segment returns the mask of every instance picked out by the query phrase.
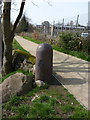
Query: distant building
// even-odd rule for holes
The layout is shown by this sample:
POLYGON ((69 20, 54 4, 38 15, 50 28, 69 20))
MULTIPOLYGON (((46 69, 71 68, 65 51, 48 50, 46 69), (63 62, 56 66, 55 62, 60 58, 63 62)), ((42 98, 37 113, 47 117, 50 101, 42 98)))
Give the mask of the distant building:
POLYGON ((50 32, 50 23, 48 21, 44 21, 42 24, 43 29, 44 33, 49 34, 50 32))
POLYGON ((39 32, 47 34, 53 36, 57 36, 60 32, 67 31, 74 31, 72 32, 79 31, 77 32, 85 31, 86 27, 85 29, 85 26, 82 26, 78 24, 78 26, 74 25, 66 25, 61 23, 57 23, 53 22, 52 26, 48 21, 44 21, 41 25, 36 25, 36 27, 39 32))
POLYGON ((88 25, 90 28, 90 0, 88 3, 88 25))
POLYGON ((42 28, 43 30, 42 25, 36 25, 36 29, 40 32, 44 32, 42 30, 42 28))

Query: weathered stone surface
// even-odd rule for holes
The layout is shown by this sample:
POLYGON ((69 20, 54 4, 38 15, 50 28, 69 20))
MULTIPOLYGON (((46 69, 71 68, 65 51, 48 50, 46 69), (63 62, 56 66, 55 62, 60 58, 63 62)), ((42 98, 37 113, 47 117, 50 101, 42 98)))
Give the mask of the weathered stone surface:
POLYGON ((22 51, 17 49, 12 51, 14 52, 12 53, 13 55, 12 66, 13 64, 13 70, 16 70, 22 67, 23 68, 27 71, 30 71, 33 66, 34 63, 35 65, 35 57, 31 55, 31 54, 24 51, 22 51))
POLYGON ((39 87, 44 86, 46 84, 42 81, 40 80, 36 80, 38 81, 35 81, 35 85, 39 87))
POLYGON ((27 72, 28 70, 28 72, 32 72, 33 70, 32 71, 33 65, 31 63, 27 62, 26 58, 20 65, 20 69, 21 69, 27 72))
POLYGON ((32 69, 31 69, 33 73, 34 76, 35 72, 35 66, 34 64, 32 69))
POLYGON ((29 76, 25 75, 22 73, 17 73, 9 77, 5 80, 4 81, 1 85, 0 83, 0 95, 2 92, 2 96, 1 95, 0 97, 2 97, 2 103, 3 102, 4 102, 8 101, 11 96, 18 95, 22 95, 30 91, 31 89, 32 91, 33 83, 33 76, 29 76))
POLYGON ((20 64, 27 58, 23 55, 19 54, 15 54, 13 58, 13 63, 12 61, 13 67, 13 69, 16 70, 20 67, 20 64))

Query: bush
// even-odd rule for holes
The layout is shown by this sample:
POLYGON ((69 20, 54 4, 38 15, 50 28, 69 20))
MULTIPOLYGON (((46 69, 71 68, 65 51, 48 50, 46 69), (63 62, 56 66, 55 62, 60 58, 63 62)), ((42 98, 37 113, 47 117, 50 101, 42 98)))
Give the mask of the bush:
POLYGON ((75 51, 81 51, 86 53, 90 55, 90 35, 88 38, 84 38, 80 36, 80 33, 76 32, 78 33, 68 32, 62 32, 64 33, 60 34, 60 39, 59 43, 60 47, 66 50, 75 51))
POLYGON ((60 46, 65 49, 67 50, 71 50, 78 51, 80 49, 80 45, 79 44, 81 40, 78 34, 77 33, 67 32, 63 32, 60 36, 60 46))
POLYGON ((85 52, 90 55, 90 37, 86 38, 83 38, 82 43, 82 51, 85 52))

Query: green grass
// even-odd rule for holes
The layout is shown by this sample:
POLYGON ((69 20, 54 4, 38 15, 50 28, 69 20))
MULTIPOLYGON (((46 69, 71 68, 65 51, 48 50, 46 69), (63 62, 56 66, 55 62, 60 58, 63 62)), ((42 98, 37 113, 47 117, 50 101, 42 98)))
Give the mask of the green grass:
POLYGON ((16 107, 12 107, 12 111, 16 113, 17 115, 10 117, 12 118, 16 118, 14 119, 18 118, 16 119, 20 118, 18 119, 23 118, 27 118, 27 115, 28 117, 30 110, 30 106, 29 108, 28 104, 22 104, 22 105, 18 107, 18 110, 16 107))
POLYGON ((23 38, 24 38, 31 41, 36 43, 39 44, 43 43, 43 42, 39 40, 35 40, 35 39, 29 37, 23 36, 23 38))
POLYGON ((31 62, 34 66, 36 59, 35 60, 35 56, 32 55, 27 51, 14 39, 13 44, 13 48, 16 49, 12 52, 16 53, 21 54, 27 57, 29 62, 31 62))
MULTIPOLYGON (((52 45, 53 49, 58 50, 56 51, 62 52, 66 54, 68 54, 74 56, 78 58, 81 58, 82 59, 90 62, 90 55, 88 55, 88 54, 84 52, 74 51, 66 50, 62 48, 58 45, 52 45)), ((38 43, 36 44, 44 43, 42 41, 33 39, 25 36, 22 38, 24 38, 33 42, 38 43)))
POLYGON ((13 49, 18 49, 25 52, 30 53, 26 51, 14 38, 13 42, 12 46, 13 44, 13 49))
POLYGON ((18 70, 10 73, 0 79, 0 83, 2 83, 4 80, 12 75, 14 75, 16 73, 23 73, 23 74, 32 76, 33 75, 32 72, 27 72, 23 70, 19 69, 18 70))
POLYGON ((0 79, 0 83, 1 83, 7 78, 12 75, 16 73, 16 71, 12 72, 8 74, 0 79))
POLYGON ((47 118, 47 119, 50 118, 54 119, 55 118, 73 118, 71 119, 75 118, 84 119, 86 120, 88 117, 88 111, 78 103, 74 97, 66 90, 61 86, 56 87, 50 86, 46 87, 37 87, 33 89, 33 90, 26 94, 22 96, 15 96, 10 98, 10 102, 9 100, 8 102, 3 104, 3 110, 6 110, 7 116, 9 118, 13 118, 17 119, 24 118, 32 119, 36 118, 37 119, 42 119, 40 120, 47 118), (32 101, 32 98, 37 95, 40 97, 38 97, 32 101), (10 113, 14 113, 13 115, 10 113), (9 117, 8 115, 9 112, 9 117), (63 92, 60 92, 61 91, 63 92))
POLYGON ((76 57, 79 58, 84 59, 82 60, 90 61, 90 55, 87 54, 87 53, 79 51, 74 51, 66 50, 62 48, 59 48, 61 47, 57 45, 53 45, 53 49, 58 50, 56 51, 62 52, 66 54, 68 54, 76 57))

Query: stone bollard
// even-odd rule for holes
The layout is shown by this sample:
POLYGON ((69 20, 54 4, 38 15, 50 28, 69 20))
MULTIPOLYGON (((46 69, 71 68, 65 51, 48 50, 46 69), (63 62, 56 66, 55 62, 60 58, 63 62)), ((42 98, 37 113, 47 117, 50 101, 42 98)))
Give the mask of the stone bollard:
POLYGON ((42 43, 44 44, 40 44, 37 49, 36 53, 36 57, 35 72, 35 78, 36 82, 38 80, 40 80, 44 82, 49 83, 50 79, 51 81, 52 75, 52 65, 53 55, 53 51, 52 47, 48 44, 46 43, 42 43))

